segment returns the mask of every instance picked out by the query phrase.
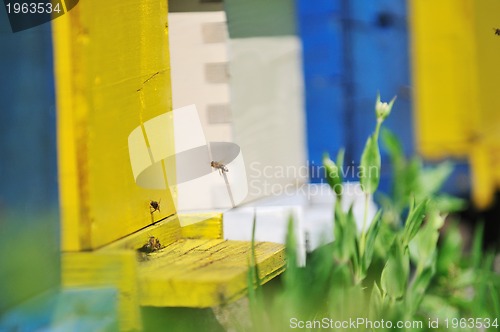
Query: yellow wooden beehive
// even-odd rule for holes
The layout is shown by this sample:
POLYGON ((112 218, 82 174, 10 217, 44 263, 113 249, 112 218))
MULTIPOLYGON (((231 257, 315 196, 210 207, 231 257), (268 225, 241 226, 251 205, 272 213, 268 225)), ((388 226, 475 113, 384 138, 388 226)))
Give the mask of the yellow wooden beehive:
POLYGON ((428 159, 439 159, 449 157, 467 158, 471 166, 472 176, 472 197, 477 207, 484 208, 493 202, 494 191, 500 189, 500 111, 500 100, 498 96, 498 80, 500 69, 496 55, 500 52, 500 37, 495 34, 495 29, 500 27, 497 14, 500 10, 500 2, 493 0, 476 1, 472 0, 451 0, 429 1, 411 0, 409 4, 411 41, 414 90, 415 119, 417 136, 416 145, 420 153, 428 159))
MULTIPOLYGON (((119 289, 120 326, 123 330, 140 328, 140 305, 157 306, 211 307, 234 299, 246 293, 250 242, 223 241, 221 214, 206 215, 203 222, 181 227, 169 190, 149 190, 137 186, 132 175, 126 139, 132 130, 148 120, 172 110, 168 39, 167 2, 156 0, 141 1, 123 0, 101 1, 89 0, 81 2, 72 11, 53 21, 53 33, 57 99, 59 168, 62 231, 62 283, 64 287, 79 287, 113 285, 119 289), (146 243, 151 235, 158 238, 164 248, 140 260, 135 251, 146 243), (161 209, 151 214, 150 201, 161 201, 161 209)), ((282 244, 260 243, 256 247, 256 256, 262 284, 284 270, 284 252, 282 244)))

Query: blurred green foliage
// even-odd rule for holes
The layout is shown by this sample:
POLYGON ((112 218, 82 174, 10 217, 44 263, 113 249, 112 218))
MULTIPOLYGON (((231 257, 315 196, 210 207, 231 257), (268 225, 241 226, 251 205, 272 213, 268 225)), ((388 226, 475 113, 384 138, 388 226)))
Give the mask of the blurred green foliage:
MULTIPOLYGON (((497 330, 495 318, 500 319, 500 274, 494 271, 494 252, 482 252, 483 226, 475 230, 472 250, 466 255, 458 225, 452 222, 445 222, 448 213, 460 210, 465 206, 463 200, 440 193, 441 187, 454 168, 448 161, 433 167, 424 167, 420 157, 406 159, 398 139, 389 131, 381 128, 383 120, 389 115, 394 99, 389 104, 381 102, 377 96, 376 110, 377 118, 376 129, 367 141, 360 165, 366 170, 375 167, 377 172, 361 172, 361 184, 366 196, 376 193, 381 208, 368 226, 366 212, 362 230, 358 231, 351 206, 346 212, 341 208, 343 151, 339 152, 336 163, 326 154, 323 159, 328 181, 337 198, 334 205, 334 242, 320 247, 309 256, 306 267, 298 267, 294 233, 291 219, 286 247, 287 269, 282 276, 283 288, 266 302, 262 287, 256 288, 258 272, 252 267, 249 273, 249 298, 253 331, 279 331, 301 326, 301 322, 308 331, 326 325, 307 326, 314 322, 327 323, 324 318, 338 321, 362 318, 380 322, 421 321, 423 325, 398 329, 406 331, 429 331, 429 318, 434 322, 439 319, 439 331, 480 331, 478 319, 490 318, 490 330, 497 330), (380 173, 379 132, 383 143, 391 158, 393 185, 390 196, 376 192, 380 173)), ((399 330, 394 328, 378 328, 377 331, 399 330)), ((359 325, 358 330, 373 330, 359 325)), ((350 327, 335 330, 357 330, 350 327)), ((254 267, 254 256, 249 263, 254 267)))

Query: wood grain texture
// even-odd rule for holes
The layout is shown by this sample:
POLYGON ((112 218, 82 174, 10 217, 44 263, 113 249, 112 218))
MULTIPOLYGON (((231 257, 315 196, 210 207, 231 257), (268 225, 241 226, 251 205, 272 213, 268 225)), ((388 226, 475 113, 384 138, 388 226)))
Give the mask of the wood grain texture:
POLYGON ((105 246, 97 251, 102 251, 106 252, 116 250, 137 250, 147 243, 148 239, 152 236, 158 239, 162 246, 167 246, 179 240, 182 236, 179 221, 177 215, 175 214, 155 224, 134 233, 109 245, 105 246))
MULTIPOLYGON (((63 285, 72 287, 83 286, 115 285, 120 292, 119 299, 120 316, 129 314, 135 306, 188 307, 210 307, 226 303, 246 294, 248 266, 251 246, 250 242, 222 240, 222 214, 193 214, 183 221, 189 225, 181 228, 176 214, 154 225, 148 227, 95 251, 84 253, 63 253, 63 285), (161 250, 147 254, 137 252, 148 240, 150 236, 157 237, 162 245, 161 250), (207 217, 206 221, 189 223, 189 218, 196 222, 202 216, 207 217), (197 239, 182 238, 182 234, 197 239)), ((265 283, 283 271, 285 266, 284 245, 265 242, 256 242, 256 253, 261 283, 265 283)), ((127 326, 132 324, 126 321, 127 326)))
MULTIPOLYGON (((127 139, 131 131, 153 117, 172 110, 168 44, 167 1, 150 0, 138 2, 130 0, 122 1, 115 0, 104 2, 93 0, 82 2, 68 13, 53 21, 58 127, 59 171, 63 250, 72 251, 97 248, 127 235, 151 224, 150 201, 161 201, 161 211, 152 214, 156 221, 175 213, 169 190, 145 190, 135 184, 130 164, 127 139)), ((166 128, 166 133, 170 135, 173 150, 173 130, 166 128)))
MULTIPOLYGON (((139 263, 139 273, 138 278, 139 284, 140 304, 146 306, 167 306, 208 307, 220 305, 244 295, 247 291, 247 277, 251 243, 240 241, 210 240, 198 240, 188 239, 179 241, 155 253, 149 254, 149 259, 139 263)), ((268 281, 283 271, 285 266, 284 247, 279 244, 264 242, 256 243, 255 248, 260 280, 262 284, 268 281)))
POLYGON ((120 330, 138 330, 141 326, 137 281, 137 263, 135 251, 114 251, 102 252, 70 253, 63 253, 62 258, 62 286, 75 289, 93 287, 115 287, 118 291, 118 313, 120 330))

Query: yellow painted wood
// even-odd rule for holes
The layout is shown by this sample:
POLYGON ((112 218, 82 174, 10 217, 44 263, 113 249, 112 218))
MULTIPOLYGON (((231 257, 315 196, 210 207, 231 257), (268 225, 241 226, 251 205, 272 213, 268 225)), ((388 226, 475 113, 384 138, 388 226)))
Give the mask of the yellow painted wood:
POLYGON ((481 108, 478 92, 478 75, 476 45, 474 34, 474 0, 410 0, 409 5, 412 71, 414 91, 413 95, 416 130, 416 146, 419 152, 428 158, 440 158, 450 156, 466 156, 470 146, 471 138, 475 137, 478 125, 478 113, 481 108))
MULTIPOLYGON (((151 224, 150 200, 161 201, 161 211, 153 214, 154 220, 159 220, 174 213, 174 206, 169 190, 145 190, 135 184, 129 160, 127 137, 131 131, 153 117, 172 110, 167 21, 167 1, 151 0, 140 1, 128 0, 116 0, 106 1, 88 0, 81 2, 68 13, 53 21, 53 26, 58 126, 59 173, 62 228, 62 249, 68 251, 97 248, 134 232, 151 224)), ((173 151, 173 128, 166 128, 166 133, 172 136, 171 142, 173 151)))
POLYGON ((500 68, 499 64, 500 44, 500 36, 494 34, 494 28, 500 28, 499 16, 500 10, 500 2, 496 0, 482 0, 480 1, 475 1, 474 19, 475 27, 474 31, 476 40, 477 54, 477 59, 479 78, 479 95, 481 104, 480 121, 480 130, 478 134, 486 144, 493 144, 498 145, 500 142, 500 106, 499 89, 500 68))
POLYGON ((180 222, 182 227, 181 228, 182 238, 202 239, 223 239, 223 213, 197 213, 195 214, 183 214, 179 215, 180 222))
POLYGON ((483 208, 487 207, 492 201, 495 188, 495 184, 492 180, 493 176, 491 159, 489 150, 484 144, 480 144, 471 150, 470 163, 472 170, 472 177, 473 199, 478 207, 483 208))
POLYGON ((479 78, 479 95, 481 107, 479 114, 479 126, 471 153, 471 161, 474 181, 473 186, 473 197, 477 206, 484 208, 492 203, 494 192, 500 188, 500 108, 499 87, 500 69, 498 57, 500 53, 500 36, 495 35, 494 28, 500 28, 498 17, 500 10, 500 2, 492 0, 475 1, 474 15, 478 70, 479 78))
POLYGON ((135 251, 126 251, 104 252, 62 253, 62 287, 70 288, 107 287, 116 287, 118 290, 118 309, 120 330, 128 331, 131 330, 139 330, 141 327, 141 322, 139 306, 137 276, 137 264, 135 251))
MULTIPOLYGON (((243 295, 246 290, 250 242, 222 241, 222 215, 216 213, 200 223, 193 223, 197 216, 185 218, 185 227, 181 228, 170 193, 166 190, 145 190, 135 185, 130 164, 127 144, 129 133, 149 119, 171 110, 170 76, 166 1, 148 0, 139 2, 131 0, 113 0, 105 2, 88 0, 78 4, 72 11, 54 21, 53 27, 57 101, 59 170, 62 229, 62 283, 65 287, 114 286, 119 290, 120 329, 140 329, 139 305, 207 307, 220 304, 243 295), (150 236, 156 237, 164 247, 158 252, 139 255, 136 250, 146 244, 150 236), (161 212, 150 213, 151 200, 160 201, 161 212)), ((271 243, 258 243, 256 248, 257 260, 263 284, 284 270, 284 249, 282 245, 271 243)), ((165 132, 171 136, 169 149, 173 152, 173 128, 165 128, 165 132)), ((150 146, 149 139, 145 137, 146 144, 150 146)))
POLYGON ((499 36, 495 35, 494 28, 499 28, 497 12, 500 12, 500 2, 493 0, 476 1, 472 0, 413 0, 410 1, 413 78, 415 88, 414 97, 417 131, 417 148, 426 158, 441 158, 451 156, 464 156, 469 158, 472 172, 472 197, 477 207, 486 208, 493 200, 493 194, 500 186, 500 161, 498 155, 500 148, 500 98, 498 98, 498 78, 500 74, 498 59, 500 52, 499 36))
MULTIPOLYGON (((63 253, 63 285, 67 287, 83 286, 116 285, 120 292, 119 306, 121 315, 128 315, 133 306, 209 307, 220 305, 246 295, 248 266, 251 246, 250 242, 214 239, 215 235, 222 237, 222 214, 210 214, 205 224, 201 222, 189 224, 189 218, 184 220, 193 228, 185 234, 192 236, 198 236, 204 239, 186 239, 180 238, 182 234, 177 214, 117 241, 100 249, 85 253, 63 253), (157 252, 146 254, 135 252, 146 243, 151 235, 159 239, 163 248, 157 252), (199 231, 195 231, 198 224, 202 224, 199 231), (133 286, 138 285, 138 292, 133 286), (135 294, 130 298, 131 293, 135 294)), ((265 283, 283 271, 285 266, 284 245, 274 243, 258 242, 255 248, 261 283, 265 283)), ((189 216, 197 220, 200 214, 189 216)), ((128 326, 132 323, 124 322, 128 326)))
POLYGON ((181 229, 177 215, 173 215, 155 224, 134 233, 110 244, 98 250, 98 252, 104 251, 105 252, 117 250, 137 250, 147 243, 150 237, 152 236, 158 239, 162 246, 167 246, 177 241, 182 238, 181 229))
MULTIPOLYGON (((139 292, 140 304, 146 306, 166 306, 209 307, 219 305, 243 296, 247 290, 247 278, 250 249, 250 243, 242 241, 187 239, 177 242, 159 251, 148 255, 148 259, 139 263, 139 292)), ((261 242, 256 244, 255 251, 261 282, 265 283, 283 271, 285 265, 284 248, 281 244, 261 242)))

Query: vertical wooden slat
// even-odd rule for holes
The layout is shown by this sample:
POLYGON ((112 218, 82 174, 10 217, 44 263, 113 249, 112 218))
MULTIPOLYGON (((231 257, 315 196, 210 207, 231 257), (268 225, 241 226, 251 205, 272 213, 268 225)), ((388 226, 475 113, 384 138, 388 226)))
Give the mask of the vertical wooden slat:
POLYGON ((481 109, 478 88, 478 79, 476 45, 474 34, 474 0, 447 0, 441 1, 413 0, 409 2, 411 17, 410 23, 414 93, 414 99, 417 146, 418 151, 428 158, 439 158, 445 156, 466 156, 472 138, 477 127, 479 110, 481 109))
MULTIPOLYGON (((169 190, 145 190, 135 184, 130 164, 127 138, 131 131, 149 119, 172 110, 168 41, 167 2, 156 0, 138 2, 130 0, 124 1, 82 1, 68 13, 54 21, 55 60, 57 85, 58 117, 58 132, 63 250, 70 251, 99 247, 151 224, 150 200, 161 201, 161 212, 155 212, 153 216, 157 220, 175 213, 169 190)), ((169 143, 173 152, 173 128, 165 128, 165 135, 169 135, 169 143)))
POLYGON ((498 57, 500 53, 500 36, 495 35, 495 29, 500 27, 498 20, 498 14, 500 10, 500 2, 492 0, 474 1, 474 9, 475 39, 477 50, 477 61, 479 81, 478 86, 480 112, 476 115, 467 115, 470 116, 479 117, 479 122, 474 132, 471 150, 471 163, 473 167, 473 198, 478 207, 485 207, 492 203, 494 192, 500 190, 500 99, 498 98, 500 69, 498 57))
POLYGON ((59 263, 57 167, 55 128, 54 92, 52 68, 51 35, 50 25, 39 26, 19 33, 12 33, 8 27, 7 15, 4 22, 0 23, 0 75, 2 83, 0 85, 0 312, 4 312, 13 306, 59 285, 59 263), (8 30, 3 30, 5 22, 8 30))
POLYGON ((451 0, 438 2, 414 0, 410 2, 413 60, 413 78, 415 86, 415 100, 418 150, 427 158, 439 158, 451 156, 465 156, 469 159, 472 169, 472 197, 478 207, 485 207, 492 202, 494 190, 500 186, 500 175, 498 171, 497 153, 500 145, 500 122, 497 80, 500 74, 497 57, 500 47, 494 29, 498 25, 496 13, 500 10, 500 4, 496 1, 451 0))
MULTIPOLYGON (((346 9, 344 21, 345 38, 351 39, 347 44, 351 49, 344 56, 351 56, 351 68, 352 77, 348 77, 346 83, 350 88, 346 96, 346 127, 349 128, 345 137, 347 147, 352 147, 352 157, 345 159, 359 161, 368 136, 373 132, 376 123, 374 108, 374 102, 378 91, 383 101, 388 101, 397 94, 397 99, 391 114, 384 123, 384 127, 388 128, 395 133, 400 140, 404 151, 408 155, 413 153, 413 126, 412 119, 410 70, 408 46, 407 19, 406 1, 394 0, 374 1, 368 2, 360 0, 343 2, 346 9)), ((391 177, 389 170, 389 158, 385 158, 385 150, 382 148, 381 190, 389 190, 389 184, 391 177)))
MULTIPOLYGON (((343 64, 343 50, 341 4, 341 0, 329 1, 324 0, 320 1, 298 0, 297 5, 298 33, 302 43, 302 69, 304 74, 305 96, 305 110, 307 130, 307 142, 309 162, 314 162, 316 166, 321 166, 323 153, 328 152, 334 155, 345 143, 346 132, 351 131, 346 126, 345 118, 344 89, 344 80, 346 68, 343 64)), ((311 182, 318 182, 322 180, 311 172, 311 182)))

